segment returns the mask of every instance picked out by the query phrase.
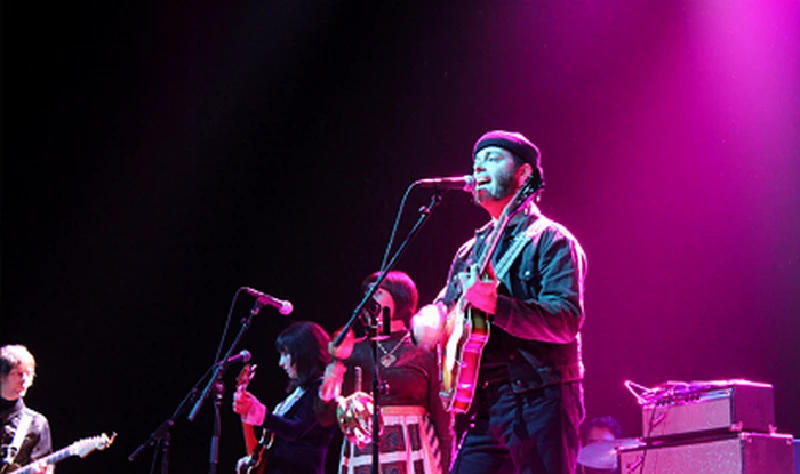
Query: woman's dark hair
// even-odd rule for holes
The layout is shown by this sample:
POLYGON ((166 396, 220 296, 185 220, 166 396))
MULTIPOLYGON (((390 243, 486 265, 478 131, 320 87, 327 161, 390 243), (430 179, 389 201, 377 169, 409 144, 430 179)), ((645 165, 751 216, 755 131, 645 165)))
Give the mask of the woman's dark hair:
MULTIPOLYGON (((394 318, 403 321, 408 328, 411 318, 417 311, 418 301, 418 291, 415 283, 408 274, 400 271, 389 271, 379 286, 391 294, 395 305, 395 313, 394 318)), ((375 272, 366 278, 362 283, 361 287, 362 293, 366 293, 379 276, 381 272, 375 272)))
POLYGON ((295 365, 297 372, 297 379, 290 381, 287 390, 292 391, 298 386, 304 387, 320 378, 331 359, 328 348, 330 337, 322 327, 315 323, 308 321, 298 321, 291 324, 280 333, 275 342, 275 347, 278 352, 286 352, 291 358, 291 363, 295 365))

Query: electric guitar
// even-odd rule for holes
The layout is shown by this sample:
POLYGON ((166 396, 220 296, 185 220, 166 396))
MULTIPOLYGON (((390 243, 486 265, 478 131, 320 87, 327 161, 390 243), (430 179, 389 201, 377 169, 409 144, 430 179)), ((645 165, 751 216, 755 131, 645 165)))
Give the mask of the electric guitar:
MULTIPOLYGON (((505 207, 494 228, 487 238, 484 248, 470 269, 469 275, 458 274, 462 294, 448 313, 444 326, 440 343, 441 397, 446 409, 458 413, 467 413, 473 401, 478 379, 481 356, 490 334, 490 324, 486 313, 472 306, 464 299, 463 294, 476 280, 485 274, 502 235, 511 218, 534 196, 541 186, 541 180, 534 174, 519 188, 512 199, 505 207)), ((496 274, 501 274, 499 267, 496 274)))
MULTIPOLYGON (((274 438, 274 434, 263 430, 260 440, 256 437, 255 426, 242 422, 243 433, 247 455, 245 458, 241 459, 237 466, 237 474, 263 474, 269 449, 271 449, 274 438)), ((237 391, 245 391, 250 381, 254 378, 257 365, 244 364, 243 368, 237 378, 237 391)))
POLYGON ((73 456, 85 457, 92 452, 96 450, 103 450, 110 446, 116 436, 114 432, 110 438, 105 434, 77 441, 68 446, 45 457, 38 460, 34 463, 21 467, 15 467, 15 465, 5 466, 0 470, 0 473, 29 474, 33 473, 38 464, 43 463, 48 465, 52 465, 66 458, 73 456))
POLYGON ((269 451, 272 447, 274 439, 274 434, 264 430, 261 437, 257 443, 253 453, 242 459, 237 468, 237 474, 263 474, 269 455, 269 451))

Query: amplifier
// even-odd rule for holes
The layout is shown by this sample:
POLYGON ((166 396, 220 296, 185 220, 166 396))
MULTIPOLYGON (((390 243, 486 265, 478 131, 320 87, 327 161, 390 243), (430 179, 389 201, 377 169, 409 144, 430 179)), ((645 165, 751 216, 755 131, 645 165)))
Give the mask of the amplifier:
POLYGON ((793 439, 791 435, 785 434, 734 433, 722 436, 710 437, 690 443, 681 444, 668 442, 633 448, 619 448, 618 453, 618 465, 622 474, 794 474, 794 458, 793 439))
POLYGON ((642 403, 642 440, 648 441, 727 432, 749 432, 772 433, 776 432, 774 401, 774 390, 772 385, 741 380, 680 383, 670 383, 662 386, 655 396, 651 396, 642 403))

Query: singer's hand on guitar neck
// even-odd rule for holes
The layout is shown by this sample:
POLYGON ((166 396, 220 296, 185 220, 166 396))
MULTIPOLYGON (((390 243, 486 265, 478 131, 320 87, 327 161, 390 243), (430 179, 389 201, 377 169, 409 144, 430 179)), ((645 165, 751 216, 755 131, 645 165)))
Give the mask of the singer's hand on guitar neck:
POLYGON ((483 275, 478 275, 478 270, 477 265, 470 266, 467 271, 458 275, 464 290, 463 298, 474 307, 488 314, 493 314, 496 312, 497 300, 497 288, 498 284, 495 275, 493 266, 490 264, 483 275))

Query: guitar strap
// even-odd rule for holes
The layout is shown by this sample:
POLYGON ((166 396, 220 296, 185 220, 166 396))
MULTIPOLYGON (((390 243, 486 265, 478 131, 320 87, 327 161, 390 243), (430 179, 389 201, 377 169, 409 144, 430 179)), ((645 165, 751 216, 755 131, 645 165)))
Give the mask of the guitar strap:
POLYGON ((541 215, 539 215, 535 221, 523 232, 519 233, 495 266, 495 274, 498 282, 503 279, 514 261, 528 242, 537 240, 546 226, 553 221, 541 215))
POLYGON ((277 405, 275 407, 273 410, 273 414, 277 416, 285 416, 286 414, 305 393, 305 390, 301 387, 298 386, 289 396, 277 405))
POLYGON ((21 447, 32 421, 32 416, 23 409, 20 420, 17 425, 15 435, 11 443, 8 448, 7 458, 3 460, 3 463, 8 465, 13 464, 14 460, 21 447))

